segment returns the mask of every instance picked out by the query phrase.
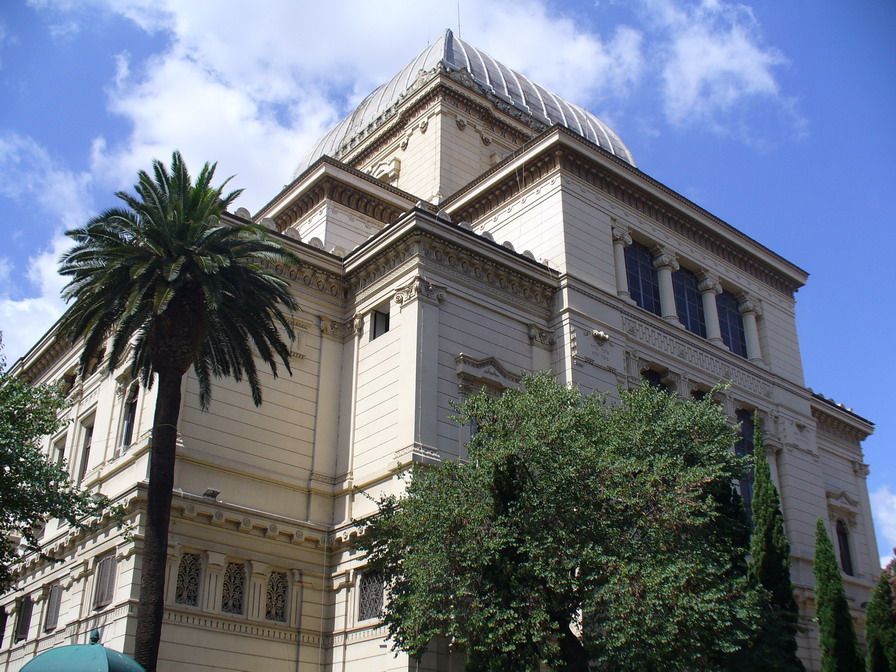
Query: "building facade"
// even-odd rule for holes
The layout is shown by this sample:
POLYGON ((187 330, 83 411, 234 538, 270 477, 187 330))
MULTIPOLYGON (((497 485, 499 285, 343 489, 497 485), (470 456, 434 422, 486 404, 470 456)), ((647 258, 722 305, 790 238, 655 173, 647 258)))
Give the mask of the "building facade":
MULTIPOLYGON (((253 217, 242 208, 230 217, 260 221, 293 248, 302 264, 274 269, 290 281, 302 310, 293 316, 292 377, 265 378, 265 404, 255 408, 246 385, 217 380, 209 412, 200 411, 196 378, 185 381, 171 528, 160 670, 233 671, 463 670, 463 655, 438 642, 420 664, 392 651, 379 622, 383 588, 351 545, 356 520, 374 512, 374 498, 400 489, 399 474, 411 464, 463 458, 469 429, 452 421, 452 404, 473 390, 513 387, 524 372, 550 369, 559 381, 610 394, 646 378, 688 399, 728 380, 720 399, 730 417, 745 427, 738 450, 751 451, 751 418, 758 413, 792 548, 792 573, 801 614, 800 653, 809 670, 819 670, 812 572, 815 520, 825 519, 838 552, 848 596, 858 626, 879 568, 860 442, 874 429, 870 422, 805 387, 796 330, 795 293, 807 281, 807 273, 636 168, 623 140, 591 113, 561 99, 447 32, 321 140, 287 186, 253 217)), ((100 362, 83 380, 74 376, 77 355, 50 331, 16 365, 17 372, 36 382, 66 381, 72 403, 66 428, 46 441, 53 459, 65 459, 75 480, 124 504, 135 529, 129 535, 110 524, 88 535, 47 523, 42 537, 59 563, 30 560, 15 591, 4 594, 0 669, 14 671, 49 646, 85 642, 91 629, 100 627, 106 646, 130 652, 135 631, 153 392, 141 389, 122 368, 110 376, 100 362)))

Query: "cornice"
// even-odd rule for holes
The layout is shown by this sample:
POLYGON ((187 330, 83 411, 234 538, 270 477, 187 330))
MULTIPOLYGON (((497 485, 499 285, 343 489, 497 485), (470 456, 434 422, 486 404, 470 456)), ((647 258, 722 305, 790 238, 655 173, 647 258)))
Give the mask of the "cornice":
POLYGON ((873 432, 873 425, 865 421, 859 421, 856 417, 844 412, 837 412, 833 409, 824 408, 814 397, 811 403, 811 413, 817 424, 819 432, 830 435, 835 438, 845 439, 851 441, 861 442, 873 432))
POLYGON ((804 284, 807 273, 712 214, 625 162, 563 127, 555 126, 528 142, 498 164, 449 197, 442 205, 455 221, 475 221, 500 208, 528 186, 550 173, 542 162, 546 159, 555 163, 553 167, 582 181, 733 265, 788 297, 804 284), (681 205, 681 209, 662 201, 648 189, 654 189, 664 197, 669 197, 681 205))
MULTIPOLYGON (((549 282, 538 280, 513 269, 508 265, 476 253, 468 247, 429 232, 412 229, 401 238, 385 246, 359 265, 357 269, 346 277, 351 291, 356 295, 373 285, 406 262, 416 257, 429 264, 434 264, 454 273, 502 292, 545 310, 550 309, 557 287, 549 282)), ((505 254, 516 254, 505 250, 505 254)))

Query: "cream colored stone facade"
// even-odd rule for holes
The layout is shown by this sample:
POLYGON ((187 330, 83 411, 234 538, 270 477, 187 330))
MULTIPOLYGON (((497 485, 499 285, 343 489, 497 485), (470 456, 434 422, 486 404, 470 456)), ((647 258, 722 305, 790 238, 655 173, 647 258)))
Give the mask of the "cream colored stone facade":
MULTIPOLYGON (((373 512, 372 498, 402 488, 397 476, 411 463, 463 458, 468 429, 453 422, 451 404, 472 389, 513 387, 523 372, 551 369, 559 380, 591 393, 635 385, 649 368, 682 396, 731 380, 722 401, 733 420, 738 409, 760 412, 774 478, 781 492, 802 621, 801 653, 810 671, 820 666, 812 619, 814 525, 819 517, 843 529, 854 567, 844 582, 859 626, 878 568, 861 442, 874 428, 868 421, 805 389, 796 332, 794 292, 806 281, 806 273, 619 158, 561 126, 548 127, 490 95, 464 72, 440 67, 419 74, 405 95, 334 158, 316 160, 254 217, 279 232, 302 260, 301 266, 275 269, 291 281, 302 310, 293 316, 298 338, 292 348, 293 377, 264 378, 264 405, 255 409, 246 387, 229 381, 216 382, 209 412, 200 411, 196 379, 186 379, 180 429, 160 670, 303 672, 418 669, 406 656, 393 654, 376 619, 360 620, 359 591, 365 559, 352 551, 353 521, 373 512), (636 242, 654 251, 662 308, 660 316, 636 306, 627 285, 625 247, 636 242), (682 267, 698 274, 707 323, 706 339, 683 328, 676 315, 670 273, 682 267), (738 297, 748 356, 732 354, 719 336, 715 296, 723 290, 738 297)), ((29 562, 18 588, 0 598, 7 617, 0 653, 0 669, 15 671, 38 652, 59 644, 85 642, 91 628, 101 627, 107 647, 132 650, 141 555, 141 527, 154 392, 140 389, 131 444, 122 446, 129 387, 124 369, 111 376, 101 370, 73 384, 68 428, 46 441, 51 454, 62 446, 73 474, 89 487, 125 504, 137 529, 130 538, 112 526, 86 537, 48 522, 43 538, 61 563, 29 562), (108 604, 98 583, 99 563, 114 556, 114 589, 108 604), (17 638, 21 606, 27 597, 35 604, 27 633, 17 638), (53 584, 62 585, 57 624, 47 624, 53 584)), ((58 381, 74 369, 78 353, 64 349, 52 330, 16 365, 19 372, 38 382, 58 381)), ((419 666, 420 670, 462 670, 462 657, 440 642, 419 666)))

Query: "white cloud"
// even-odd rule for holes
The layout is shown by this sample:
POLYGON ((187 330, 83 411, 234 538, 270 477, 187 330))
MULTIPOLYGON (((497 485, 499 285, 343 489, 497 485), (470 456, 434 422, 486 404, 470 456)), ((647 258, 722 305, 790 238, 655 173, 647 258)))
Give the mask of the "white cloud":
POLYGON ((12 263, 4 264, 0 274, 6 278, 0 285, 0 321, 6 358, 11 362, 26 352, 63 312, 64 305, 59 293, 66 281, 57 273, 58 257, 68 246, 68 239, 61 234, 63 230, 83 223, 91 215, 92 207, 89 195, 90 175, 67 171, 56 163, 46 150, 31 138, 13 134, 0 135, 0 196, 28 204, 38 210, 49 222, 49 242, 29 258, 23 269, 12 263))
POLYGON ((758 22, 748 6, 712 0, 705 0, 698 4, 680 4, 665 0, 648 0, 646 5, 658 34, 664 110, 668 121, 674 125, 708 125, 715 130, 724 130, 728 122, 726 115, 736 108, 758 99, 782 109, 789 105, 781 96, 776 69, 788 62, 782 53, 762 43, 758 22))
MULTIPOLYGON (((896 493, 888 486, 884 486, 871 493, 871 501, 874 518, 877 524, 878 531, 882 534, 883 538, 878 540, 879 544, 889 548, 896 548, 896 493)), ((886 559, 887 563, 893 555, 881 557, 882 567, 886 559)))

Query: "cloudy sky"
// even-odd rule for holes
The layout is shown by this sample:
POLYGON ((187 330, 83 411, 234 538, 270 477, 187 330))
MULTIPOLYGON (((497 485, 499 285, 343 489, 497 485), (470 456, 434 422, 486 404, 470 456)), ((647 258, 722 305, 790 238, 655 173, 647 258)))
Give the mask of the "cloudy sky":
POLYGON ((191 166, 216 159, 220 176, 236 175, 233 184, 246 189, 239 204, 254 211, 280 189, 316 138, 450 26, 461 37, 548 88, 598 114, 624 138, 640 168, 811 272, 810 282, 798 295, 798 316, 807 385, 846 404, 877 423, 877 433, 865 443, 881 556, 896 544, 896 425, 892 391, 880 374, 894 347, 894 289, 896 108, 896 3, 885 0, 732 2, 656 0, 552 2, 543 0, 418 2, 332 2, 195 0, 5 0, 0 8, 0 323, 9 362, 22 355, 62 312, 56 262, 66 243, 62 233, 113 202, 112 192, 131 186, 136 171, 180 148, 191 166))

